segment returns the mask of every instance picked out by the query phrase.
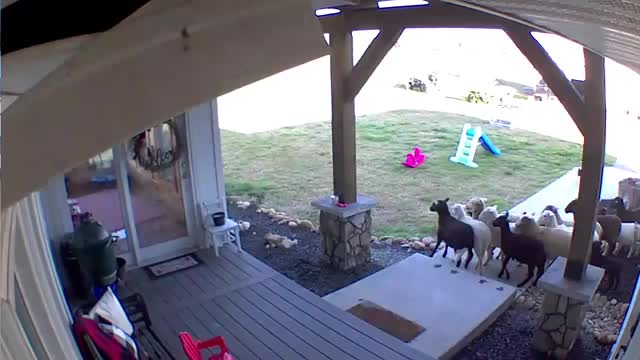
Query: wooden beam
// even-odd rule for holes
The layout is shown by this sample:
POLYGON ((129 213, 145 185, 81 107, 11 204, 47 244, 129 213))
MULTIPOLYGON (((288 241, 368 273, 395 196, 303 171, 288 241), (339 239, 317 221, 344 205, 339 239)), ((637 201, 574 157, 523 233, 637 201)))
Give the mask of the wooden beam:
POLYGON ((330 33, 331 54, 330 58, 332 117, 332 139, 333 161, 334 193, 338 196, 340 201, 347 204, 356 202, 357 198, 356 177, 356 155, 355 122, 355 110, 353 98, 349 99, 348 92, 348 80, 353 68, 353 40, 351 31, 330 33))
POLYGON ((585 98, 585 108, 582 171, 579 188, 578 203, 575 218, 575 225, 564 275, 567 278, 578 281, 583 277, 591 250, 592 235, 596 218, 596 212, 600 196, 605 155, 606 115, 605 82, 605 70, 603 57, 584 48, 586 80, 584 84, 585 98))
POLYGON ((348 81, 348 87, 347 98, 352 102, 359 92, 389 51, 395 44, 403 32, 404 28, 383 28, 373 40, 368 47, 356 65, 351 72, 348 81))
POLYGON ((584 123, 585 115, 583 98, 576 90, 570 81, 549 55, 540 43, 533 37, 531 33, 523 29, 512 28, 508 28, 504 30, 514 43, 540 74, 546 83, 563 105, 583 135, 585 134, 585 127, 584 123))
MULTIPOLYGON (((442 3, 435 6, 416 6, 381 9, 377 8, 349 9, 342 14, 346 17, 347 26, 351 31, 362 30, 370 30, 386 28, 471 28, 504 29, 509 26, 532 30, 527 27, 495 15, 456 5, 442 3)), ((330 33, 342 29, 341 16, 332 15, 319 18, 325 32, 330 33)))

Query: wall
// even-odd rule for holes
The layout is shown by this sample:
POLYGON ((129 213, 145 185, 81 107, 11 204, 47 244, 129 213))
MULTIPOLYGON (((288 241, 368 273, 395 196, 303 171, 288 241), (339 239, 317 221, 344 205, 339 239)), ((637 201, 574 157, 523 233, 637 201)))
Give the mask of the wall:
POLYGON ((196 205, 197 230, 201 233, 199 238, 204 239, 201 220, 200 203, 214 204, 218 209, 226 211, 226 201, 224 185, 223 166, 221 154, 220 131, 218 124, 217 101, 214 99, 191 108, 187 113, 187 129, 189 145, 189 155, 192 165, 191 176, 194 192, 194 198, 196 205))

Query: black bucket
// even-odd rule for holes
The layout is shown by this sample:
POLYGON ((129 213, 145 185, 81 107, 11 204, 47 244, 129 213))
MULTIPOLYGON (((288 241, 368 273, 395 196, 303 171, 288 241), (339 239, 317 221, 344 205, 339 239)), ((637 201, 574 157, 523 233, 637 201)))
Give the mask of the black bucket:
POLYGON ((212 219, 214 223, 214 226, 223 226, 225 223, 226 216, 224 212, 216 212, 211 215, 212 219))

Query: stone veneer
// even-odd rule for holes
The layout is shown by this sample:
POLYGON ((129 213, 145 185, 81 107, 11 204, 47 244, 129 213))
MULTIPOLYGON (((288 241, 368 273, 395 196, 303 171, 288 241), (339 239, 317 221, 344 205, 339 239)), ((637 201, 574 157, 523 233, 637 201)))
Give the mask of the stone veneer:
POLYGON ((320 216, 321 248, 322 260, 341 270, 347 270, 370 261, 371 223, 371 210, 344 218, 321 210, 320 216))
POLYGON ((538 323, 534 336, 532 345, 535 350, 558 359, 565 359, 580 333, 587 307, 596 291, 604 273, 603 269, 588 265, 582 280, 578 282, 564 278, 564 269, 566 265, 566 258, 558 257, 540 279, 538 283, 544 289, 545 294, 542 306, 542 316, 538 323))
POLYGON ((313 202, 311 205, 320 209, 321 259, 336 268, 342 270, 347 270, 369 262, 370 258, 371 227, 372 221, 371 210, 376 204, 374 200, 362 195, 358 195, 358 201, 344 208, 340 208, 333 204, 329 198, 323 198, 313 202))
POLYGON ((533 338, 533 345, 534 349, 552 356, 559 359, 564 359, 573 346, 579 332, 585 315, 587 303, 561 295, 548 292, 545 295, 542 306, 543 314, 533 338))

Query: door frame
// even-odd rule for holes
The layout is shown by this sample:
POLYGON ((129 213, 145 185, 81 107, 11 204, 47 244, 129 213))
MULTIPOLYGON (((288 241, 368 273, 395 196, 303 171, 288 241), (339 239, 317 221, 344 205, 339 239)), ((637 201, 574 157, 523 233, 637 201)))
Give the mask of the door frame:
MULTIPOLYGON (((188 133, 186 130, 188 118, 185 113, 182 120, 178 121, 178 127, 182 130, 185 152, 179 162, 181 181, 181 187, 187 235, 182 237, 145 247, 140 246, 134 215, 126 165, 127 157, 126 143, 118 144, 113 148, 119 194, 127 237, 129 242, 132 267, 139 267, 177 257, 193 251, 198 247, 196 224, 195 193, 191 179, 193 165, 189 154, 190 145, 188 133)), ((174 119, 180 116, 176 115, 174 119)))

